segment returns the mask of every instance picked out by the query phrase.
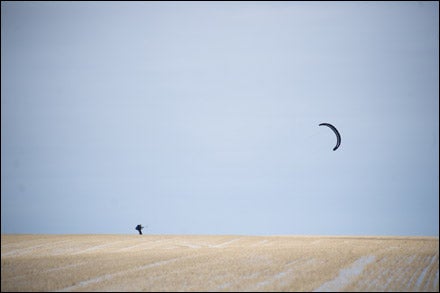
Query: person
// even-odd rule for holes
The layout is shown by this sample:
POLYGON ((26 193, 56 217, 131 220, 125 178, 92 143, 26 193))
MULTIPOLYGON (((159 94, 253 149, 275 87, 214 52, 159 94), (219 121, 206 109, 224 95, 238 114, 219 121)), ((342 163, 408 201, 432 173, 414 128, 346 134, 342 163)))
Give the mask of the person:
POLYGON ((138 224, 135 229, 138 230, 140 236, 141 234, 142 236, 142 230, 144 227, 140 225, 142 224, 138 224))

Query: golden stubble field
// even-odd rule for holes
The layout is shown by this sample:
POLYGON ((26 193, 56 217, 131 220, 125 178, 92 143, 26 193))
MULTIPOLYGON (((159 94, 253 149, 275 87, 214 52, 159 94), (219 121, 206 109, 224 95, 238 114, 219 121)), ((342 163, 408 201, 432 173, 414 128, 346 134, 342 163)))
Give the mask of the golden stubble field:
POLYGON ((398 237, 254 236, 140 235, 1 235, 1 291, 239 291, 439 291, 439 239, 431 237, 398 237))

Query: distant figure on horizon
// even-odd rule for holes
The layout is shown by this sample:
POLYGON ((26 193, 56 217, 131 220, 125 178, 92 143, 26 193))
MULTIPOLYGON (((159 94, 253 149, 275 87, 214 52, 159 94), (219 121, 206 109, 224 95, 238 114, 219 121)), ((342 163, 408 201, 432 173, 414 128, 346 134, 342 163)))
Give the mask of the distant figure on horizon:
POLYGON ((140 236, 141 234, 142 236, 142 230, 144 227, 140 225, 142 224, 138 224, 135 229, 138 230, 140 236))

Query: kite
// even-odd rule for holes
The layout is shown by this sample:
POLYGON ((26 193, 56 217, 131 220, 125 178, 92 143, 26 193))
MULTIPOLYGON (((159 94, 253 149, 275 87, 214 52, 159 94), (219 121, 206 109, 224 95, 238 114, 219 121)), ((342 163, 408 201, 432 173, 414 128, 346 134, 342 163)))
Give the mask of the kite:
POLYGON ((337 140, 337 142, 333 150, 334 151, 338 149, 341 143, 341 137, 339 132, 332 124, 326 123, 322 123, 318 125, 321 126, 326 126, 333 130, 334 134, 335 133, 337 140))

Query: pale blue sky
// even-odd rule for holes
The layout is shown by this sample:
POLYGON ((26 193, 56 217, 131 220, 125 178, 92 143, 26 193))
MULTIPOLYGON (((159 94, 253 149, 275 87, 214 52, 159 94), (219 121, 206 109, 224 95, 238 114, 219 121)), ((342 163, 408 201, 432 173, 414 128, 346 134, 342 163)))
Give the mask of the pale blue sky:
POLYGON ((1 2, 1 233, 137 233, 133 228, 140 223, 148 227, 144 232, 153 234, 336 235, 439 235, 439 2, 232 2, 224 3, 70 2, 1 2), (334 152, 335 136, 329 128, 317 126, 322 122, 332 123, 341 131, 342 146, 334 152))

